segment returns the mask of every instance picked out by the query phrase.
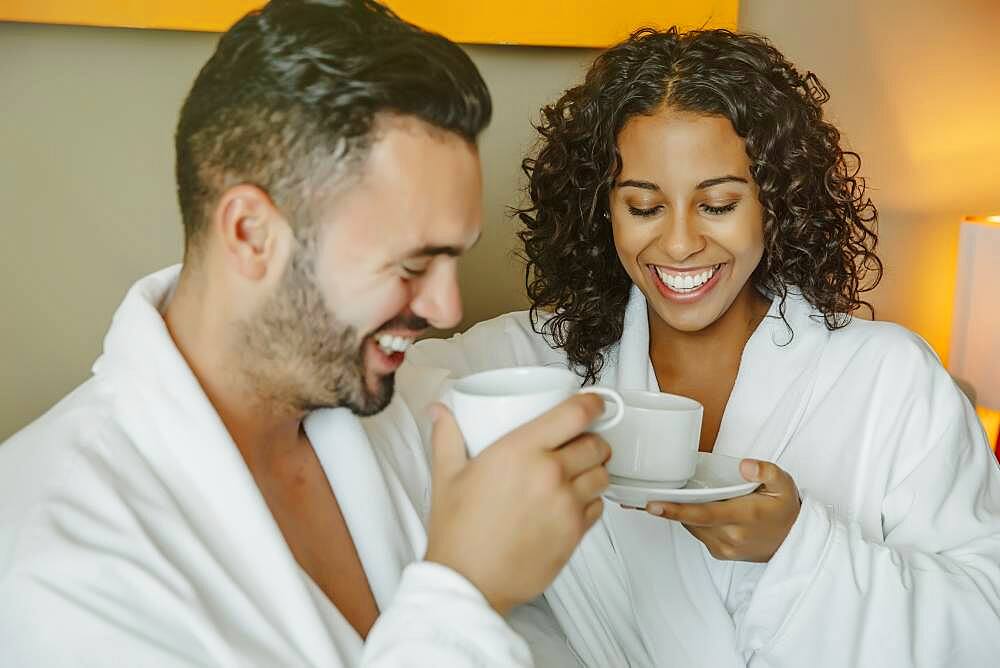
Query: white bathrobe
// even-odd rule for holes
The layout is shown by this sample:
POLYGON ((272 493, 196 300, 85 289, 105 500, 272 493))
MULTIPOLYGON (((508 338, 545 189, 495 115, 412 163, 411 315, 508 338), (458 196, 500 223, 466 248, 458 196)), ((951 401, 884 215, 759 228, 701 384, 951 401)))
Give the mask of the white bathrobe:
MULTIPOLYGON (((419 441, 373 449, 359 420, 345 409, 315 412, 304 424, 343 512, 381 614, 365 643, 296 562, 233 441, 170 337, 160 312, 177 279, 177 266, 137 282, 117 311, 92 377, 41 418, 0 446, 0 665, 13 667, 94 666, 530 666, 529 649, 468 581, 443 566, 420 561, 427 540, 423 521, 430 476, 419 441)), ((544 615, 528 608, 527 619, 545 625, 544 615)))
MULTIPOLYGON (((802 497, 801 513, 782 546, 767 565, 718 561, 679 524, 610 504, 546 596, 580 658, 593 668, 635 666, 727 668, 746 665, 790 668, 916 666, 984 667, 1000 665, 1000 472, 972 408, 922 339, 896 325, 859 320, 831 333, 808 304, 794 295, 786 304, 793 337, 777 314, 777 302, 747 344, 713 452, 775 461, 795 479, 802 497)), ((410 352, 397 384, 415 412, 447 387, 446 378, 489 368, 522 365, 565 365, 565 356, 534 331, 525 312, 500 316, 448 341, 425 341, 410 352)), ((621 341, 612 347, 599 383, 622 389, 659 389, 648 355, 648 319, 643 294, 633 288, 621 341)))

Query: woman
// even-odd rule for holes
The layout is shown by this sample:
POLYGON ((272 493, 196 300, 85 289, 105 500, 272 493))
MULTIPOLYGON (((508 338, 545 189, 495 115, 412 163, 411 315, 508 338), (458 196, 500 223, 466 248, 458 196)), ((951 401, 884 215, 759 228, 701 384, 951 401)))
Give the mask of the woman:
POLYGON ((583 82, 543 111, 538 156, 524 162, 532 205, 520 211, 532 309, 485 322, 449 341, 428 341, 412 352, 399 386, 411 408, 430 399, 428 366, 454 376, 492 367, 558 363, 578 371, 582 382, 685 394, 705 405, 700 450, 743 458, 741 474, 762 486, 745 497, 701 505, 651 503, 641 512, 610 505, 547 596, 575 651, 588 665, 780 666, 993 665, 1000 647, 1000 473, 970 406, 922 339, 898 326, 851 318, 882 273, 874 251, 876 211, 858 174, 858 156, 841 149, 839 132, 822 117, 827 94, 815 75, 802 75, 763 38, 724 31, 665 32, 643 29, 597 58, 583 82))

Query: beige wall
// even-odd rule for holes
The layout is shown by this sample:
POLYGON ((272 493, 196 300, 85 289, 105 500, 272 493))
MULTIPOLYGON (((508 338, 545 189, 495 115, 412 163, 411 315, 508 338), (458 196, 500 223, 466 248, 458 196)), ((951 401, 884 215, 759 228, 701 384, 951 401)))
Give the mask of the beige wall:
POLYGON ((211 41, 200 35, 0 24, 0 200, 3 216, 0 249, 0 394, 0 439, 22 426, 86 377, 114 309, 133 280, 154 268, 179 261, 181 237, 172 192, 171 127, 177 106, 199 62, 207 57, 211 41))
MULTIPOLYGON (((128 285, 143 274, 179 259, 181 238, 173 191, 171 138, 179 102, 216 38, 201 34, 0 24, 0 230, 0 440, 21 427, 86 377, 110 317, 128 285)), ((800 66, 817 71, 834 96, 829 108, 853 148, 860 152, 882 215, 882 253, 887 265, 885 284, 873 296, 881 318, 899 321, 923 334, 943 355, 947 351, 958 219, 965 212, 1000 211, 1000 183, 995 157, 1000 155, 1000 51, 994 44, 1000 29, 1000 3, 991 0, 871 1, 743 0, 740 25, 767 34, 800 66)), ((503 210, 518 199, 519 160, 534 138, 528 123, 541 105, 577 79, 594 53, 580 50, 468 47, 492 89, 497 115, 482 144, 486 182, 484 240, 463 264, 466 324, 524 304, 521 270, 509 253, 514 248, 513 227, 503 210)))

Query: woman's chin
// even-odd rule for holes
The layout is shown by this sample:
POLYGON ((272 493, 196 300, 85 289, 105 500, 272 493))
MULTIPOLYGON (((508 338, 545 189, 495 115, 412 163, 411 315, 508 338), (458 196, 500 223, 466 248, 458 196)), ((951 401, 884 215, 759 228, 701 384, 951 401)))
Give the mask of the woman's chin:
POLYGON ((647 303, 651 304, 659 319, 671 329, 690 334, 705 330, 720 319, 727 310, 719 305, 718 301, 721 291, 713 291, 713 295, 706 295, 707 298, 691 303, 678 303, 664 299, 658 292, 654 294, 646 294, 647 303))

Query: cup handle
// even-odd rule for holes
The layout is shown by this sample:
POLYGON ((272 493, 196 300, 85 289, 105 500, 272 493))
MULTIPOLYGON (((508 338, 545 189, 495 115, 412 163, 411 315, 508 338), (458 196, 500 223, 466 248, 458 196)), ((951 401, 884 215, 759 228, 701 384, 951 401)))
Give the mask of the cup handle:
POLYGON ((622 421, 625 413, 625 407, 624 402, 620 394, 616 391, 605 387, 591 386, 580 389, 579 393, 589 393, 601 395, 605 400, 615 404, 615 413, 612 415, 603 415, 593 422, 589 430, 593 432, 601 432, 617 425, 622 421))

